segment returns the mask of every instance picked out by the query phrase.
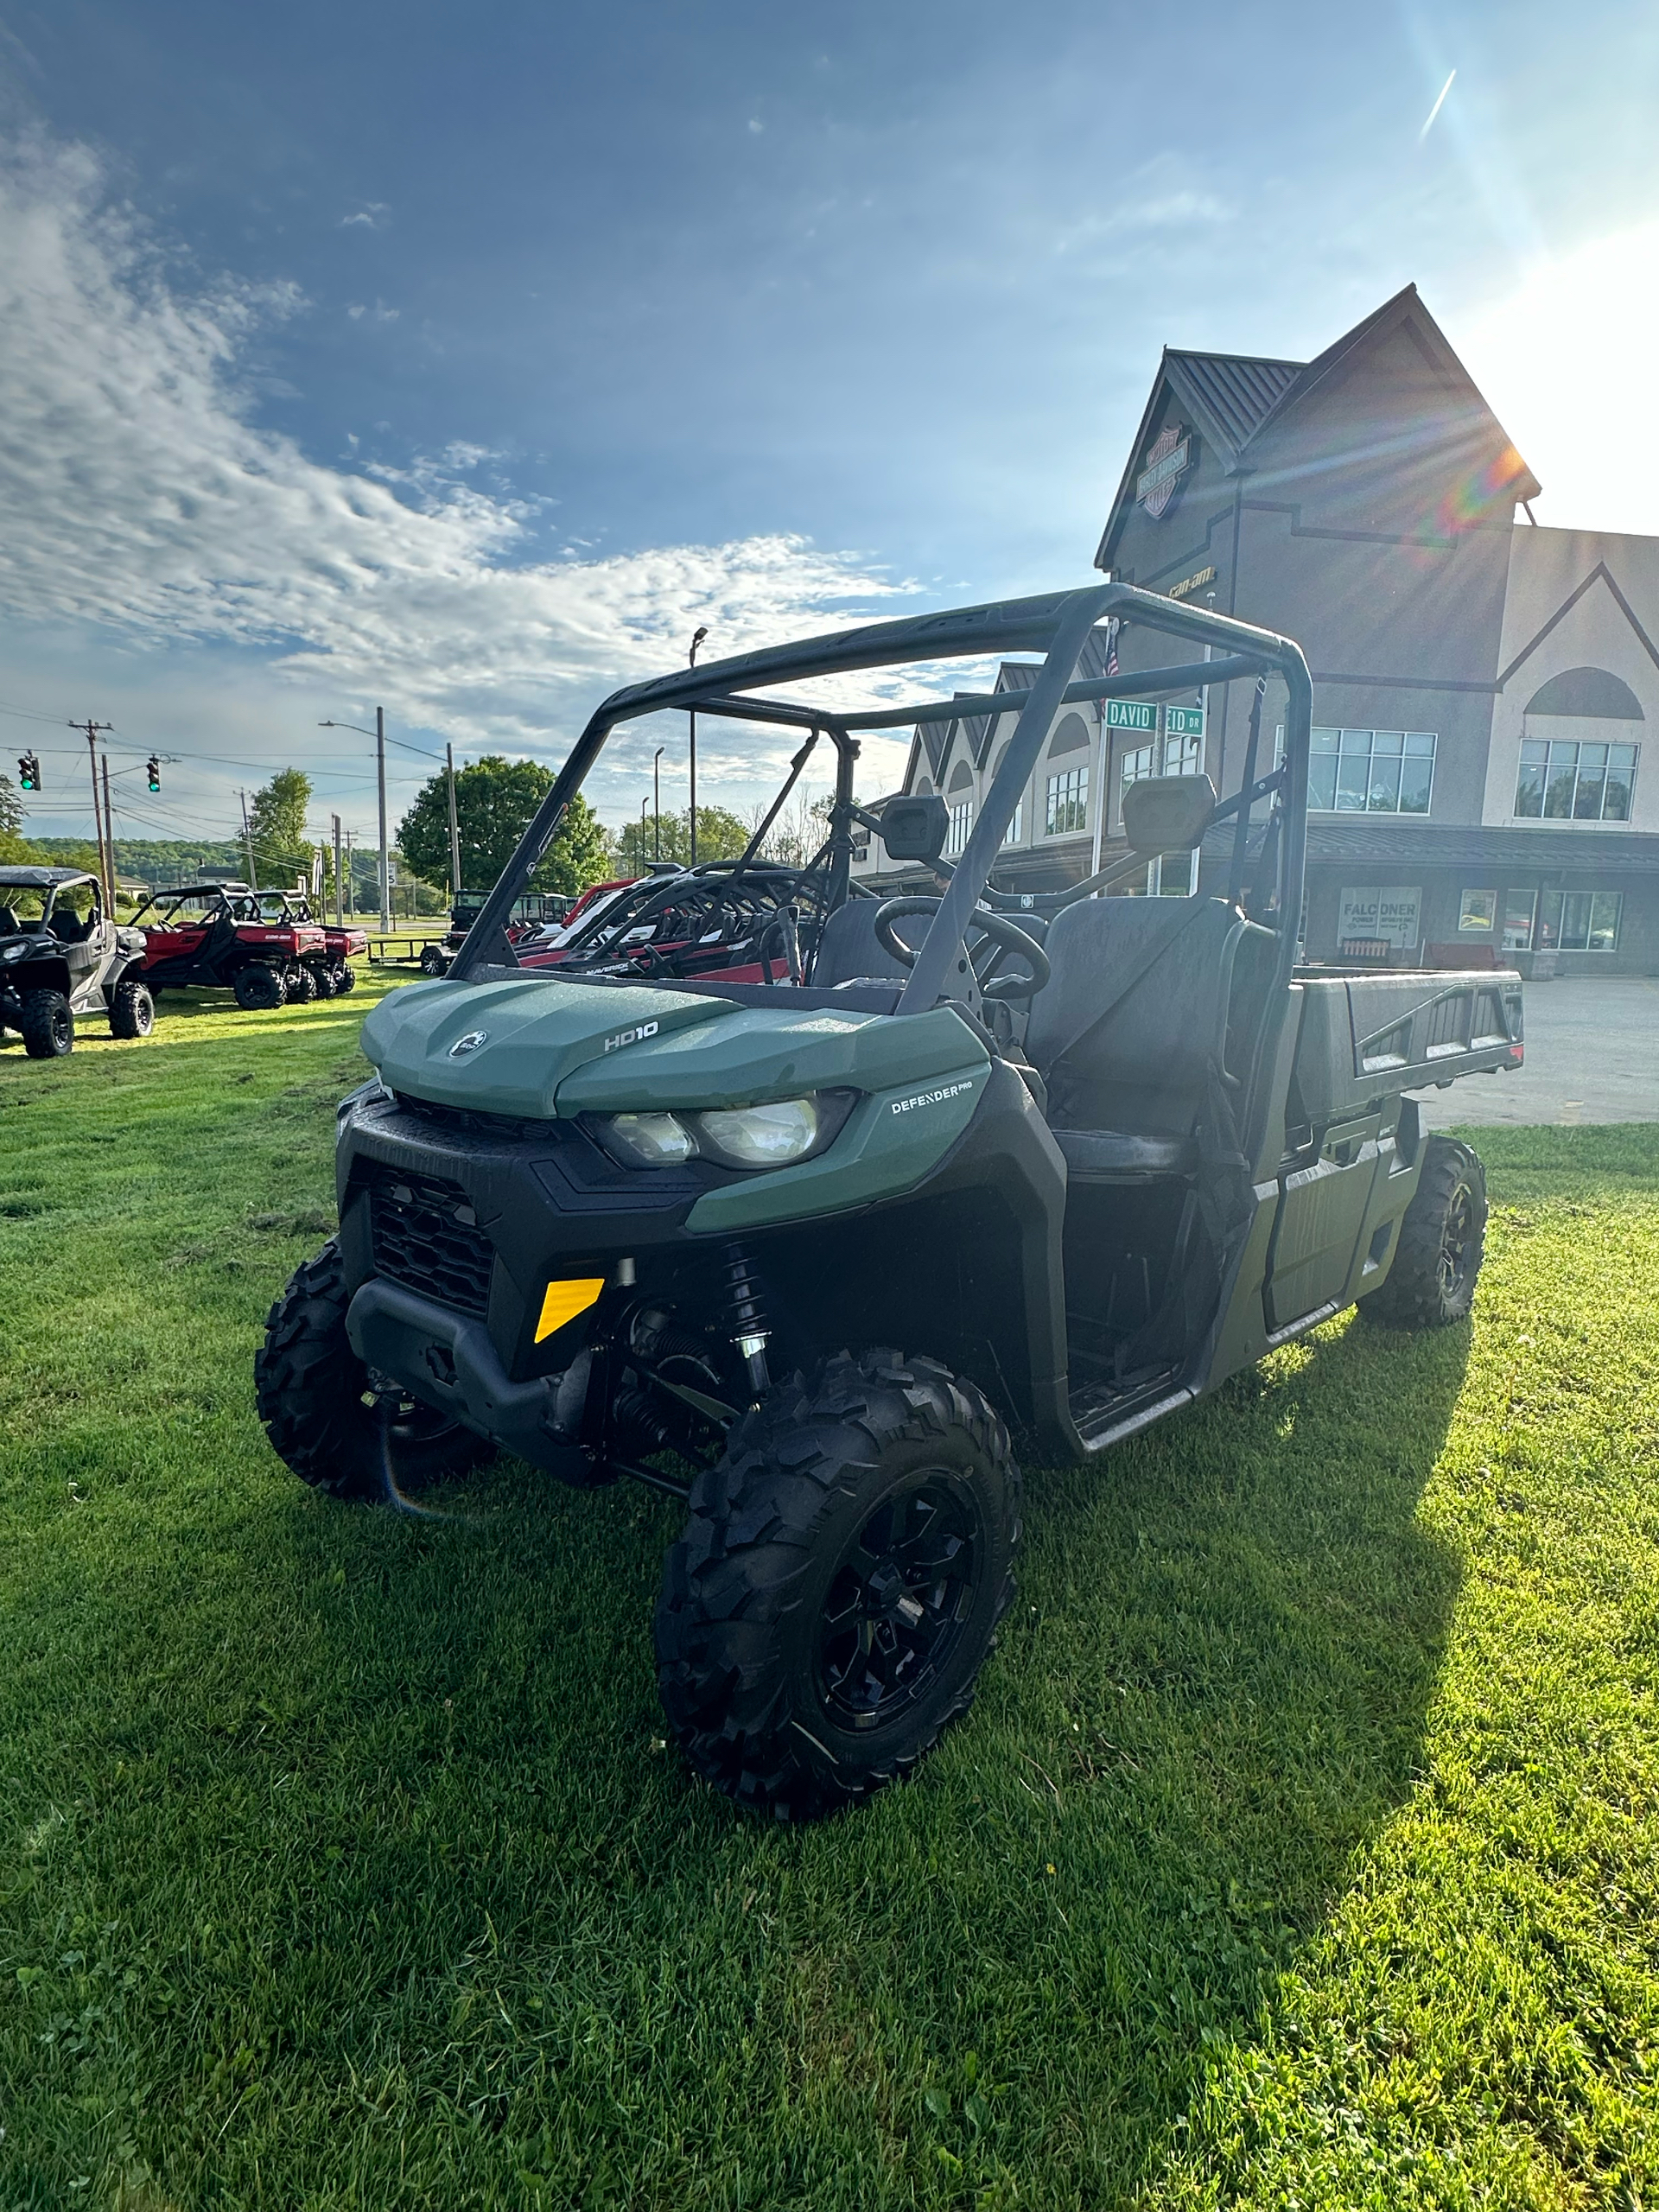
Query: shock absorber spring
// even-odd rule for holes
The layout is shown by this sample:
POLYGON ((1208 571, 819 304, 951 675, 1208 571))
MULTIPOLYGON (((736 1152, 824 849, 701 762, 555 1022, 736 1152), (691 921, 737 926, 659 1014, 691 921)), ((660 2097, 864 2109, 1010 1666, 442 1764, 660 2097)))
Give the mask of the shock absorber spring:
POLYGON ((771 1388, 765 1348, 771 1336, 757 1274, 748 1253, 741 1243, 728 1246, 724 1275, 733 1339, 744 1361, 750 1388, 758 1398, 771 1388))

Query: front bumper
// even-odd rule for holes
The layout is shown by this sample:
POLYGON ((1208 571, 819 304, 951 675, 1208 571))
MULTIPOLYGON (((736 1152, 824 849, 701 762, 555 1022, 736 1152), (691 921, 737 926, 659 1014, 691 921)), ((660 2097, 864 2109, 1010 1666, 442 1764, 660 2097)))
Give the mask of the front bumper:
POLYGON ((484 1325, 384 1280, 371 1280, 356 1291, 346 1316, 346 1331, 353 1349, 370 1369, 392 1376, 423 1399, 531 1462, 567 1480, 582 1481, 592 1460, 560 1427, 560 1375, 545 1376, 515 1384, 500 1362, 484 1325))

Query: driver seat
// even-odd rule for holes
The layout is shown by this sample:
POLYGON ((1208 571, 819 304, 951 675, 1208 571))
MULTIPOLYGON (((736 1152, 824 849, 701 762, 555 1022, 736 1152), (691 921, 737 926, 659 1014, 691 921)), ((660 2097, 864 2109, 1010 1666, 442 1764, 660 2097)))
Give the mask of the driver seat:
POLYGON ((908 972, 880 944, 875 933, 875 918, 883 901, 872 898, 849 899, 829 916, 823 928, 809 982, 816 988, 834 989, 870 982, 906 982, 908 972))
POLYGON ((1265 989, 1278 956, 1275 934, 1243 919, 1227 902, 1124 896, 1080 900, 1054 917, 1046 939, 1052 980, 1033 999, 1025 1050, 1048 1087, 1050 1127, 1074 1180, 1118 1180, 1196 1173, 1201 1158, 1197 1128, 1213 1082, 1235 1083, 1228 1061, 1229 1031, 1238 1032, 1265 989))

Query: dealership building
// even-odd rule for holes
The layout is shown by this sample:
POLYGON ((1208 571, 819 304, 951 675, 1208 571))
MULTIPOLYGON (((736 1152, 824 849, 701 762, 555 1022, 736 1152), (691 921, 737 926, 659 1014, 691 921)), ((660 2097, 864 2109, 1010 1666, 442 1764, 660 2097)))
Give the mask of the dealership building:
MULTIPOLYGON (((1516 964, 1527 974, 1659 973, 1659 766, 1647 734, 1659 718, 1659 538, 1535 526, 1529 504, 1541 488, 1429 314, 1409 286, 1311 362, 1165 350, 1095 558, 1110 576, 1291 635, 1306 652, 1314 689, 1305 942, 1309 958, 1516 964)), ((1205 771, 1225 797, 1242 777, 1251 688, 1239 684, 1181 702, 1116 700, 1058 715, 1009 831, 995 879, 1013 891, 1059 888, 1121 854, 1122 794, 1140 775, 1205 771)), ((913 740, 904 789, 944 795, 951 818, 948 850, 960 850, 1014 729, 1013 713, 921 726, 913 740)), ((1094 640, 1084 674, 1156 665, 1159 642, 1131 624, 1094 640)), ((1136 890, 1177 896, 1198 887, 1197 857, 1156 863, 1136 890)), ((873 887, 897 877, 875 843, 856 870, 873 887)), ((994 689, 1024 690, 1030 667, 1007 664, 994 689)), ((1265 702, 1268 723, 1282 723, 1282 692, 1265 702)))

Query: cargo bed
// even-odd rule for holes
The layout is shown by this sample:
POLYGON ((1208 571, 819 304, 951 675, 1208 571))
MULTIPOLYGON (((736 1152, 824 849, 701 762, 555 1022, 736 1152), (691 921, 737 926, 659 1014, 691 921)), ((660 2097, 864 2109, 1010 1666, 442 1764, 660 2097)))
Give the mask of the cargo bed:
POLYGON ((1289 1119, 1304 1126, 1328 1126, 1361 1114, 1383 1098, 1420 1088, 1443 1087, 1465 1075, 1504 1072, 1523 1064, 1522 978, 1511 970, 1373 970, 1342 975, 1324 969, 1296 970, 1292 998, 1301 1001, 1289 1119))

